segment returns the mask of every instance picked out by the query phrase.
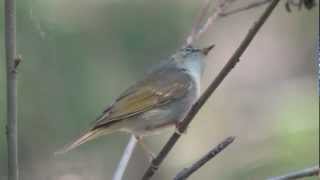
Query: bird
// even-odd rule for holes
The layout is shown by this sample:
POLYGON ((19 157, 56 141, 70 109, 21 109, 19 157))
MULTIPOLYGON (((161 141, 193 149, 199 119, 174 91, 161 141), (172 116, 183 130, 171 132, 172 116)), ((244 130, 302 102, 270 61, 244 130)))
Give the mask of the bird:
POLYGON ((134 135, 143 148, 152 157, 154 156, 151 151, 147 148, 143 142, 143 137, 158 133, 165 128, 175 126, 177 131, 180 123, 196 101, 200 95, 200 84, 206 63, 205 59, 209 52, 213 49, 214 45, 209 46, 201 49, 195 48, 190 44, 176 51, 173 55, 162 62, 144 76, 141 80, 136 82, 126 90, 108 107, 102 113, 88 130, 73 142, 65 146, 60 150, 55 153, 58 154, 65 153, 85 143, 101 136, 120 131, 134 135))

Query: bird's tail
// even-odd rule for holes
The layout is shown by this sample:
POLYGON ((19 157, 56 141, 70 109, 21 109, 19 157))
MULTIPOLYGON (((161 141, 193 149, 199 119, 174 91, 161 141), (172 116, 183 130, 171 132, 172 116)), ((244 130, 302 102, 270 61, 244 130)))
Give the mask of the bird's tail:
POLYGON ((108 131, 110 130, 104 129, 103 130, 99 128, 98 129, 94 129, 89 131, 85 133, 77 139, 70 144, 67 145, 60 150, 56 152, 55 151, 55 155, 57 155, 65 153, 83 144, 100 136, 111 133, 111 132, 108 131))

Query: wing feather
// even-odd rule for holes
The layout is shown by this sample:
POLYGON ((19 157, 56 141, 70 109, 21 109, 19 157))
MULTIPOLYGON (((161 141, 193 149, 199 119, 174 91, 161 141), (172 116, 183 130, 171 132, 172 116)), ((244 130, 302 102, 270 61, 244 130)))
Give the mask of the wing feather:
POLYGON ((193 82, 191 76, 183 70, 179 70, 176 68, 167 68, 164 70, 156 71, 150 74, 143 80, 139 82, 132 86, 119 97, 114 103, 114 104, 104 111, 102 116, 97 120, 95 124, 95 128, 106 126, 112 122, 119 121, 139 114, 154 108, 168 103, 177 98, 184 96, 188 91, 192 82, 193 82))

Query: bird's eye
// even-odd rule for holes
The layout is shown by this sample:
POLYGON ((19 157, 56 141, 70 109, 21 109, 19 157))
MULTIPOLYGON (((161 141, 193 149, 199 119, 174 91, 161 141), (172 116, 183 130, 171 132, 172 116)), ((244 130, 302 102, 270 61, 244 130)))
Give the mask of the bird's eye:
POLYGON ((185 47, 182 49, 181 50, 184 57, 191 55, 196 52, 201 51, 198 49, 191 47, 193 46, 188 46, 186 47, 185 47))
POLYGON ((187 52, 196 52, 197 50, 197 49, 190 47, 186 47, 185 50, 187 52))

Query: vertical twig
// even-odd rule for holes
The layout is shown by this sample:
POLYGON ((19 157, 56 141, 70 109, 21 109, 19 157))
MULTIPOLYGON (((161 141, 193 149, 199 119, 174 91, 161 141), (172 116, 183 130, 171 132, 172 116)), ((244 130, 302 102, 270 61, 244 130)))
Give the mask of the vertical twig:
POLYGON ((184 180, 186 179, 192 174, 200 168, 206 163, 217 155, 221 152, 234 141, 235 137, 231 137, 233 136, 226 138, 226 139, 216 146, 205 155, 198 160, 189 167, 184 169, 178 173, 174 179, 175 180, 184 180))
POLYGON ((320 96, 320 34, 318 31, 318 37, 317 37, 318 39, 317 44, 316 59, 316 60, 318 64, 318 93, 320 96))
MULTIPOLYGON (((193 106, 181 124, 179 128, 179 132, 184 132, 187 127, 203 105, 230 72, 237 63, 242 55, 245 51, 253 39, 272 12, 280 0, 273 0, 261 16, 253 25, 250 29, 246 36, 227 63, 220 72, 215 79, 209 86, 199 99, 193 106)), ((158 155, 151 163, 149 167, 146 171, 142 179, 145 180, 149 180, 154 174, 157 170, 160 165, 167 156, 180 137, 180 133, 174 133, 168 141, 164 146, 158 155)))
POLYGON ((7 125, 6 127, 8 151, 8 180, 18 180, 19 176, 18 157, 18 145, 17 140, 18 142, 17 131, 17 73, 16 69, 20 61, 16 56, 16 23, 15 0, 4 0, 5 8, 5 12, 4 16, 5 24, 5 52, 6 56, 7 88, 7 125))
POLYGON ((130 138, 129 142, 126 147, 121 158, 120 162, 119 162, 116 170, 113 176, 112 180, 122 180, 122 178, 125 172, 126 168, 129 163, 131 156, 134 150, 137 143, 137 142, 136 138, 132 135, 130 138))

